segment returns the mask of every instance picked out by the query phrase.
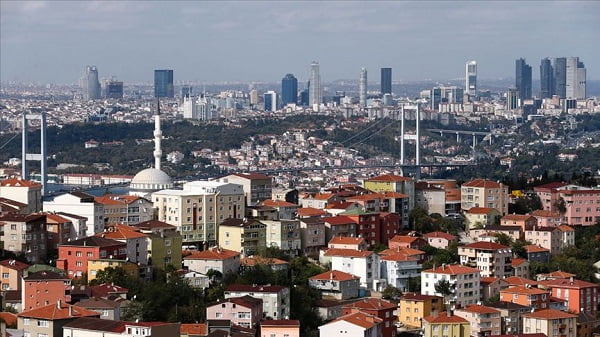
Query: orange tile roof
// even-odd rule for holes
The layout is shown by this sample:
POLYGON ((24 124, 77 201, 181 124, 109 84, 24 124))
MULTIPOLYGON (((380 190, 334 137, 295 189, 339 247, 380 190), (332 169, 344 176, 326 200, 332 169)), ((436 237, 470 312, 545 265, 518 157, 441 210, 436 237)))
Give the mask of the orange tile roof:
POLYGON ((21 312, 17 317, 22 317, 42 319, 49 320, 57 320, 74 318, 81 317, 99 317, 100 313, 93 311, 74 305, 64 303, 60 303, 60 309, 58 304, 52 304, 27 311, 21 312))
POLYGON ((395 235, 394 237, 389 240, 393 242, 404 243, 412 243, 420 239, 423 240, 419 237, 402 235, 395 235))
POLYGON ((427 322, 436 324, 451 323, 465 323, 469 324, 467 320, 461 317, 454 315, 448 316, 446 312, 442 312, 437 316, 427 316, 422 319, 427 322))
POLYGON ((501 279, 495 277, 481 277, 480 284, 491 284, 501 279))
POLYGON ((384 321, 380 318, 364 313, 360 312, 356 312, 351 314, 345 315, 338 318, 327 324, 331 324, 340 321, 344 321, 358 326, 362 328, 367 329, 371 328, 384 321))
POLYGON ((510 285, 521 286, 530 285, 534 286, 538 284, 537 281, 521 277, 514 276, 510 276, 503 279, 510 285))
POLYGON ((474 313, 481 314, 494 314, 499 313, 501 312, 497 310, 487 306, 479 305, 473 304, 475 305, 470 305, 464 308, 458 310, 474 313))
POLYGON ((489 250, 510 249, 510 247, 499 244, 494 242, 483 241, 479 241, 466 245, 460 248, 478 249, 489 250))
POLYGON ((357 195, 347 198, 348 201, 361 200, 366 200, 383 199, 383 195, 378 193, 368 193, 370 194, 357 195))
POLYGON ((326 223, 332 226, 338 225, 357 224, 357 220, 354 219, 350 217, 342 215, 337 215, 339 216, 328 217, 324 219, 325 223, 326 223))
POLYGON ((572 232, 576 231, 570 226, 563 224, 560 225, 556 228, 560 230, 563 232, 572 232))
POLYGON ((414 180, 411 178, 395 175, 389 174, 385 174, 387 175, 382 175, 366 180, 367 181, 372 181, 391 182, 399 182, 410 181, 414 180))
POLYGON ((532 216, 539 217, 546 217, 559 218, 560 216, 560 214, 555 212, 553 212, 546 210, 536 210, 530 213, 532 216))
POLYGON ((385 198, 394 198, 398 199, 409 198, 409 195, 397 192, 387 191, 386 191, 382 193, 385 198))
POLYGON ((139 232, 139 228, 123 225, 116 224, 110 225, 105 227, 105 231, 95 234, 96 237, 101 237, 116 240, 123 239, 128 240, 126 239, 146 238, 147 236, 146 234, 139 232))
POLYGON ((334 194, 332 193, 318 193, 313 196, 313 199, 318 200, 328 200, 334 196, 334 194))
POLYGON ((447 240, 452 241, 457 239, 457 237, 451 234, 439 231, 435 231, 435 232, 426 233, 422 236, 425 238, 443 238, 447 240))
POLYGON ((365 257, 370 256, 375 253, 372 251, 360 251, 352 249, 351 249, 330 248, 326 251, 325 256, 334 256, 355 257, 365 257))
POLYGON ((17 315, 9 312, 0 312, 0 320, 2 320, 7 324, 5 325, 11 326, 15 325, 16 327, 17 321, 17 315))
POLYGON ((240 253, 235 251, 219 248, 212 248, 202 251, 195 251, 188 255, 184 257, 184 260, 196 259, 201 260, 223 260, 233 258, 240 255, 240 253))
POLYGON ((539 246, 533 245, 527 245, 524 247, 527 253, 532 253, 545 252, 549 252, 549 249, 544 248, 539 246))
POLYGON ((522 221, 526 221, 530 219, 531 218, 535 218, 534 216, 530 215, 512 214, 507 214, 501 218, 501 220, 505 220, 522 221))
POLYGON ((286 201, 280 200, 275 200, 267 199, 269 200, 264 200, 261 204, 266 206, 275 207, 298 207, 300 206, 286 201))
POLYGON ((315 280, 331 280, 344 281, 360 279, 359 277, 351 274, 336 270, 331 270, 333 271, 328 271, 311 277, 308 279, 315 280))
POLYGON ((203 336, 207 334, 207 325, 204 323, 194 323, 190 324, 181 324, 180 327, 180 334, 197 335, 201 335, 203 336))
POLYGON ((264 180, 269 179, 269 180, 273 179, 269 176, 259 173, 235 173, 231 175, 233 175, 244 178, 252 180, 264 180))
POLYGON ((364 298, 354 302, 343 306, 343 308, 355 308, 373 310, 380 310, 393 309, 397 308, 397 305, 391 302, 377 298, 364 298))
POLYGON ((128 195, 121 195, 107 194, 107 195, 96 197, 93 199, 97 202, 106 205, 119 205, 130 204, 136 201, 137 200, 142 199, 141 197, 128 195))
POLYGON ((324 210, 310 207, 307 207, 303 208, 298 208, 297 211, 298 216, 323 216, 327 214, 324 210))
POLYGON ((257 256, 248 256, 250 257, 245 257, 241 259, 241 264, 247 266, 251 266, 263 264, 276 265, 286 265, 290 263, 286 261, 276 258, 268 258, 257 256))
POLYGON ((577 315, 572 314, 562 311, 554 309, 543 309, 530 313, 524 314, 523 317, 535 318, 537 319, 548 320, 561 319, 576 318, 577 315))
POLYGON ((414 256, 421 255, 425 254, 425 252, 417 249, 401 247, 396 247, 398 248, 390 248, 380 252, 379 255, 383 256, 385 255, 402 254, 410 256, 414 256))
POLYGON ((15 178, 10 178, 4 180, 0 182, 0 186, 10 187, 8 186, 17 187, 39 187, 43 186, 39 183, 30 180, 26 180, 15 178))
POLYGON ((566 278, 575 277, 576 275, 574 274, 558 270, 559 271, 554 271, 550 273, 544 274, 547 276, 553 277, 556 278, 566 278))
POLYGON ((514 286, 500 290, 501 293, 506 292, 504 293, 515 294, 537 295, 544 294, 549 294, 549 292, 544 290, 533 287, 527 288, 528 287, 518 286, 514 286))
POLYGON ((529 261, 525 260, 527 259, 517 258, 513 258, 511 262, 511 264, 513 267, 517 267, 522 264, 529 261))
POLYGON ((464 186, 466 187, 487 188, 500 188, 500 183, 489 180, 481 179, 475 179, 473 180, 465 183, 460 187, 464 186))
POLYGON ((424 272, 442 274, 448 274, 452 275, 459 274, 468 274, 475 273, 479 274, 480 270, 479 269, 466 266, 458 264, 453 264, 449 265, 444 265, 434 268, 423 271, 424 272))
POLYGON ((14 259, 7 259, 0 261, 0 265, 1 265, 8 268, 16 270, 22 270, 27 269, 30 265, 14 259))
POLYGON ((600 285, 576 279, 561 278, 559 279, 539 281, 539 284, 545 287, 550 287, 575 289, 590 288, 599 288, 600 290, 600 285))
POLYGON ((419 260, 415 258, 405 254, 399 253, 395 253, 397 254, 392 254, 386 255, 381 257, 381 260, 390 261, 417 261, 419 260))
POLYGON ((466 213, 473 214, 488 214, 493 211, 495 211, 495 209, 494 208, 480 207, 472 207, 472 208, 466 211, 466 213))
POLYGON ((333 244, 352 245, 359 245, 366 241, 361 237, 347 237, 337 236, 332 238, 329 242, 329 244, 333 244))

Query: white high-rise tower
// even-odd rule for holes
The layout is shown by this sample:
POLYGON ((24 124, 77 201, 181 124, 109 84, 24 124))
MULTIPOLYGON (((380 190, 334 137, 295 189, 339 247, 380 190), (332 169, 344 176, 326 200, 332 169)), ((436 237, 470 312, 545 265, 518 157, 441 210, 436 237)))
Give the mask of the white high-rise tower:
POLYGON ((586 99, 586 69, 583 63, 579 61, 579 57, 566 57, 566 97, 576 99, 586 99))
POLYGON ((322 97, 321 80, 319 72, 319 66, 318 62, 314 61, 311 64, 310 86, 309 93, 309 105, 312 107, 313 111, 319 111, 319 107, 322 102, 322 97))
POLYGON ((361 107, 366 107, 367 95, 367 72, 366 68, 362 67, 360 74, 359 87, 359 103, 361 107))
POLYGON ((465 89, 466 93, 472 96, 475 96, 477 92, 477 62, 475 61, 468 61, 466 64, 465 89))

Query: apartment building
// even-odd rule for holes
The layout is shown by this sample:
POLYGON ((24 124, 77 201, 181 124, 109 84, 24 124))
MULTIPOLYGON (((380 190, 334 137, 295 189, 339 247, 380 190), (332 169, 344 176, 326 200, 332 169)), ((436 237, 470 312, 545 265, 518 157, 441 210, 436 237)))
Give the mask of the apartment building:
POLYGON ((483 227, 484 229, 490 226, 492 226, 501 215, 499 211, 494 208, 484 207, 473 207, 464 211, 466 229, 470 230, 483 227))
POLYGON ((349 336, 372 337, 383 337, 381 329, 382 319, 375 316, 359 312, 354 313, 342 316, 326 324, 319 326, 319 337, 329 337, 338 335, 340 331, 342 331, 349 336))
POLYGON ((12 200, 25 204, 27 206, 21 210, 23 214, 28 214, 42 211, 42 184, 30 180, 26 180, 15 178, 10 178, 0 181, 0 197, 12 200))
POLYGON ((234 297, 228 298, 223 301, 206 306, 206 320, 229 320, 234 324, 247 328, 256 328, 263 316, 263 303, 262 299, 258 299, 247 295, 240 297, 234 297))
POLYGON ((525 229, 524 234, 525 240, 530 242, 535 245, 545 248, 549 250, 551 255, 559 254, 562 250, 563 246, 563 232, 557 227, 541 227, 536 226, 525 229))
POLYGON ((530 228, 537 225, 537 218, 531 215, 511 214, 507 214, 500 219, 500 226, 519 226, 523 232, 526 228, 530 228))
POLYGON ((421 272, 422 278, 422 282, 421 293, 425 295, 430 295, 443 296, 435 290, 435 285, 441 280, 449 281, 451 293, 448 299, 460 306, 466 306, 472 304, 476 304, 480 299, 480 286, 481 274, 479 269, 457 264, 451 265, 444 265, 429 269, 421 272))
POLYGON ((87 227, 85 232, 85 236, 91 236, 104 230, 104 206, 96 201, 94 196, 83 192, 76 191, 60 195, 53 198, 52 200, 43 202, 43 208, 45 212, 65 213, 74 214, 84 217, 87 219, 86 223, 87 227))
POLYGON ((0 262, 0 291, 17 290, 21 290, 21 281, 22 277, 26 274, 27 268, 29 268, 28 264, 18 261, 14 259, 6 259, 1 261, 0 262))
POLYGON ((267 246, 272 247, 277 247, 294 255, 298 254, 302 247, 300 220, 287 220, 271 221, 265 220, 261 222, 266 225, 266 236, 267 246))
POLYGON ((30 273, 21 279, 21 295, 22 307, 24 311, 31 310, 60 302, 65 303, 67 300, 66 288, 70 286, 71 282, 68 278, 61 274, 48 271, 37 271, 39 272, 30 273))
POLYGON ((342 314, 346 315, 359 312, 377 317, 382 320, 381 325, 381 330, 382 336, 389 336, 393 337, 396 336, 396 326, 395 328, 396 316, 394 313, 397 309, 397 305, 391 302, 385 300, 374 298, 364 298, 360 300, 343 306, 342 309, 342 314))
POLYGON ((478 268, 481 272, 481 276, 486 277, 497 277, 501 278, 508 277, 513 275, 513 270, 511 262, 512 258, 512 251, 510 247, 491 242, 479 241, 459 247, 458 252, 461 264, 478 268))
MULTIPOLYGON (((392 192, 400 193, 408 196, 408 213, 415 207, 415 184, 414 179, 390 174, 386 174, 364 180, 364 188, 372 191, 381 193, 392 192)), ((390 210, 390 212, 397 212, 394 210, 390 210)))
POLYGON ((514 286, 503 289, 500 292, 500 300, 503 301, 515 303, 536 309, 545 309, 549 308, 550 300, 550 291, 539 289, 534 287, 527 283, 525 286, 514 286))
POLYGON ((479 207, 492 208, 498 211, 502 215, 506 215, 508 212, 508 204, 509 200, 508 187, 501 183, 483 179, 477 179, 464 183, 461 187, 461 207, 464 212, 474 207, 479 207))
POLYGON ((383 290, 380 278, 380 256, 372 251, 359 251, 352 249, 346 249, 330 248, 324 253, 324 257, 331 260, 331 270, 337 270, 360 277, 361 288, 375 290, 383 290))
POLYGON ((553 309, 542 309, 523 315, 523 333, 543 333, 548 337, 577 337, 577 315, 553 309))
POLYGON ((111 259, 123 260, 127 259, 127 244, 123 242, 118 241, 101 237, 91 236, 59 245, 58 250, 58 258, 56 261, 56 267, 67 272, 67 276, 70 278, 82 277, 88 270, 88 260, 111 259))
POLYGON ((449 312, 445 312, 437 316, 427 316, 423 318, 423 337, 467 337, 471 336, 470 331, 470 323, 464 318, 454 315, 449 312))
POLYGON ((272 178, 266 175, 258 173, 234 173, 215 180, 222 183, 230 183, 240 185, 243 187, 245 205, 249 206, 253 206, 272 197, 272 178))
POLYGON ((146 221, 152 220, 153 216, 153 205, 151 201, 142 197, 129 195, 121 195, 107 194, 99 197, 95 197, 95 202, 103 205, 104 213, 104 224, 119 224, 130 225, 146 221))
POLYGON ((260 221, 245 218, 243 219, 229 218, 219 225, 219 246, 229 250, 239 252, 244 256, 251 256, 256 254, 265 248, 267 243, 266 238, 266 229, 267 225, 260 221))
POLYGON ((360 281, 360 277, 347 273, 336 270, 332 270, 310 277, 309 280, 309 286, 320 291, 324 297, 331 297, 339 300, 343 300, 359 297, 360 281))
POLYGON ((190 270, 206 274, 210 270, 218 271, 223 275, 230 273, 238 273, 240 266, 240 253, 238 252, 218 247, 214 247, 203 251, 192 251, 190 254, 183 257, 183 265, 190 270))
POLYGON ((149 265, 156 269, 165 270, 166 266, 170 265, 178 267, 182 265, 182 235, 177 231, 175 226, 156 220, 151 220, 132 225, 132 227, 137 229, 146 236, 148 252, 147 253, 147 260, 149 265))
POLYGON ((598 304, 600 303, 600 286, 597 284, 575 279, 571 277, 564 279, 556 279, 539 281, 539 287, 550 290, 553 297, 565 300, 567 303, 567 308, 569 312, 578 314, 583 313, 596 316, 598 304))
POLYGON ((246 285, 232 284, 225 289, 225 298, 228 299, 234 297, 250 296, 255 298, 262 299, 263 307, 263 318, 271 317, 271 318, 276 319, 289 317, 290 313, 290 293, 289 288, 280 286, 262 285, 246 285))
POLYGON ((600 188, 593 188, 574 185, 569 185, 562 183, 551 183, 535 187, 534 190, 540 199, 544 210, 560 214, 562 222, 568 225, 577 226, 581 225, 586 226, 594 225, 600 218, 600 188))
POLYGON ((24 311, 18 314, 18 321, 17 326, 19 330, 23 331, 23 336, 52 337, 60 337, 64 336, 63 331, 63 326, 74 321, 79 318, 88 317, 99 318, 100 314, 95 311, 89 310, 73 305, 67 304, 61 301, 59 301, 45 306, 24 311))
POLYGON ((403 292, 410 291, 409 283, 411 278, 419 278, 422 267, 418 259, 401 253, 391 254, 380 257, 381 265, 381 278, 386 280, 388 285, 394 286, 403 292))
POLYGON ((437 213, 443 215, 456 214, 460 212, 461 200, 460 196, 461 191, 455 180, 431 179, 420 181, 415 183, 415 205, 426 210, 427 210, 429 214, 437 213))
POLYGON ((455 315, 463 318, 469 322, 471 328, 470 335, 476 337, 498 335, 501 333, 501 316, 500 311, 490 307, 481 305, 470 305, 466 307, 458 309, 454 311, 455 315))
POLYGON ((40 263, 44 261, 46 257, 47 249, 46 215, 36 214, 27 215, 23 214, 10 213, 0 216, 0 226, 3 230, 0 233, 0 243, 2 248, 17 254, 24 253, 29 263, 40 263))
POLYGON ((305 255, 314 256, 318 256, 320 249, 326 246, 325 235, 325 224, 323 219, 315 218, 305 218, 300 220, 301 242, 301 249, 305 255))

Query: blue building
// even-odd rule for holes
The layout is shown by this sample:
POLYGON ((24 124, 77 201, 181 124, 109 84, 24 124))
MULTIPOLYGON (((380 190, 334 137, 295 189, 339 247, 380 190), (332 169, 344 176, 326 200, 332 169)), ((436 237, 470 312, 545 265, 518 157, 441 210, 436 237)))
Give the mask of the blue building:
POLYGON ((531 66, 527 64, 525 59, 521 58, 516 60, 515 67, 516 71, 516 75, 515 77, 516 81, 515 85, 517 89, 521 100, 531 99, 532 95, 532 70, 531 66))
POLYGON ((154 70, 154 96, 158 98, 163 97, 173 98, 174 96, 173 74, 173 70, 154 70))
POLYGON ((295 78, 293 74, 286 74, 282 80, 281 93, 281 102, 283 106, 284 106, 290 103, 297 103, 298 87, 298 82, 296 78, 295 78))
POLYGON ((278 108, 278 100, 277 93, 273 91, 268 91, 268 92, 264 94, 264 110, 267 111, 276 111, 278 108))
POLYGON ((381 68, 381 92, 382 96, 386 94, 391 94, 392 92, 392 68, 381 68))

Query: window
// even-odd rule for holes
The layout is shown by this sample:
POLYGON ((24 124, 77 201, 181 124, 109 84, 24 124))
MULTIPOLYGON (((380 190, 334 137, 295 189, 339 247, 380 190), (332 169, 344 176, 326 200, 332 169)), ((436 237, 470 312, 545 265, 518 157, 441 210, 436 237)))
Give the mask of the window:
POLYGON ((82 252, 81 251, 77 251, 76 253, 76 257, 81 257, 82 256, 82 252))
POLYGON ((47 327, 49 326, 49 322, 48 320, 44 320, 38 319, 37 324, 38 327, 47 327))
POLYGON ((103 309, 102 312, 102 316, 109 316, 109 310, 105 309, 103 309))
POLYGON ((4 279, 8 279, 9 277, 9 273, 2 273, 2 278, 4 279))
POLYGON ((23 320, 23 324, 26 325, 30 325, 30 319, 28 318, 24 318, 23 320))
POLYGON ((218 312, 216 314, 215 312, 215 317, 218 318, 222 318, 222 313, 218 312))

